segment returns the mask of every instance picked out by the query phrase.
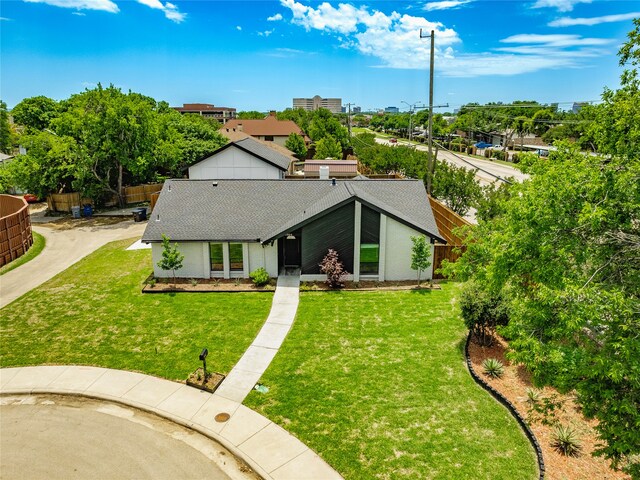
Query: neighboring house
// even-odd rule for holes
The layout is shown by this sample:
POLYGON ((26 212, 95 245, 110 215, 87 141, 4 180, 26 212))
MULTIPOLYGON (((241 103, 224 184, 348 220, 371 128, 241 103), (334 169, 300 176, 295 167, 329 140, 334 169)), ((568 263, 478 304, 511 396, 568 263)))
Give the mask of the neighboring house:
POLYGON ((327 176, 323 178, 339 178, 352 178, 358 176, 357 165, 357 160, 306 160, 304 163, 304 177, 317 178, 321 177, 321 170, 325 171, 327 176), (321 167, 327 167, 324 169, 321 167))
POLYGON ((204 159, 189 167, 189 179, 284 179, 294 158, 283 153, 271 147, 265 142, 261 142, 248 136, 244 138, 231 142, 220 148, 204 159))
POLYGON ((273 142, 279 145, 284 146, 290 134, 295 133, 303 137, 307 144, 311 141, 304 133, 296 123, 290 120, 277 120, 275 111, 271 113, 263 119, 255 119, 251 120, 241 119, 236 119, 228 121, 222 129, 220 129, 220 133, 224 135, 228 133, 241 132, 261 140, 273 142))
POLYGON ((343 111, 342 106, 342 98, 323 98, 318 95, 311 98, 293 98, 292 105, 294 109, 302 109, 308 111, 314 111, 323 108, 335 113, 340 113, 343 111))
POLYGON ((171 107, 183 114, 197 114, 207 118, 212 118, 224 124, 225 124, 230 120, 236 118, 236 109, 228 107, 217 107, 211 104, 195 103, 190 104, 185 104, 181 107, 171 107))
MULTIPOLYGON (((169 277, 171 273, 160 269, 157 264, 162 254, 162 234, 167 235, 184 256, 183 268, 176 272, 180 278, 247 278, 252 271, 263 266, 273 278, 286 267, 300 267, 303 280, 323 280, 319 265, 330 248, 337 251, 351 279, 399 280, 416 279, 416 273, 411 267, 412 236, 425 235, 433 242, 446 242, 440 237, 422 180, 315 180, 293 181, 265 180, 167 180, 142 238, 142 242, 151 243, 154 273, 158 277, 169 277)), ((431 269, 424 277, 431 277, 431 269)))

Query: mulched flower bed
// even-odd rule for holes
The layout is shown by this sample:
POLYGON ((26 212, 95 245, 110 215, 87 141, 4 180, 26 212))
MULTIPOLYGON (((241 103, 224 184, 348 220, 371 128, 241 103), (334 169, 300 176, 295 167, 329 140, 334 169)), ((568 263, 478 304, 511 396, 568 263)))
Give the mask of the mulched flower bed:
MULTIPOLYGON (((262 287, 257 287, 248 279, 191 279, 177 278, 175 285, 172 279, 165 278, 153 280, 150 276, 146 281, 146 285, 142 289, 143 293, 180 292, 274 292, 276 285, 276 279, 271 279, 269 284, 262 287)), ((344 288, 338 290, 351 291, 383 291, 406 290, 423 290, 442 289, 436 282, 431 286, 426 281, 418 287, 415 280, 409 281, 396 281, 382 282, 376 281, 344 282, 344 288)), ((301 282, 300 291, 327 291, 331 290, 325 282, 301 282)))
POLYGON ((213 393, 218 387, 224 379, 225 375, 215 372, 207 372, 206 379, 205 378, 203 367, 200 367, 194 372, 190 374, 186 381, 187 385, 203 390, 213 393))
POLYGON ((143 289, 143 293, 170 292, 274 292, 276 283, 274 278, 268 284, 262 287, 257 287, 248 279, 185 279, 177 278, 175 285, 172 279, 156 279, 155 282, 148 278, 143 289))
POLYGON ((597 424, 597 420, 587 420, 582 413, 572 394, 562 394, 550 387, 539 388, 540 396, 539 406, 547 398, 556 406, 547 415, 532 410, 527 402, 527 389, 536 389, 532 383, 530 375, 521 365, 513 365, 504 357, 509 344, 503 339, 498 337, 492 347, 482 347, 472 342, 469 346, 469 353, 475 372, 510 401, 529 424, 542 449, 546 471, 546 480, 563 480, 567 479, 578 480, 598 480, 631 479, 628 475, 610 469, 607 459, 591 456, 598 442, 594 428, 597 424), (553 435, 553 426, 548 424, 556 421, 562 425, 568 425, 576 430, 582 445, 581 454, 577 457, 568 457, 559 453, 551 446, 553 435), (496 358, 505 365, 505 373, 500 379, 494 379, 484 374, 482 363, 486 358, 496 358))

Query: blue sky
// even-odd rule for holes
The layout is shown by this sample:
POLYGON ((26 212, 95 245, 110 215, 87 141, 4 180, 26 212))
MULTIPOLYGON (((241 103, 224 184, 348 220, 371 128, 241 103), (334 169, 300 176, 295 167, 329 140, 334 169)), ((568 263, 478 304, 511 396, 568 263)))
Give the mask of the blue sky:
POLYGON ((598 101, 605 86, 616 89, 621 71, 615 54, 640 13, 639 1, 555 0, 508 1, 453 0, 425 2, 349 1, 309 2, 305 0, 256 1, 240 0, 1 0, 0 5, 0 97, 11 107, 27 96, 44 95, 61 100, 101 82, 168 101, 173 106, 198 102, 233 107, 239 110, 281 110, 291 106, 293 97, 338 97, 367 109, 428 101, 429 40, 419 38, 419 29, 436 31, 434 104, 450 104, 449 111, 467 102, 534 100, 545 102, 598 101))

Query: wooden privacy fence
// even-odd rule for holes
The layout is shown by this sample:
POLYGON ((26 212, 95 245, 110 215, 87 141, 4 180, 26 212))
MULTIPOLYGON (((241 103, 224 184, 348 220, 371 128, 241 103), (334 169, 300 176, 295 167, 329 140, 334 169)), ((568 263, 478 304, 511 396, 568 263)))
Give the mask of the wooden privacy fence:
POLYGON ((8 195, 0 195, 0 267, 16 259, 25 253, 30 248, 33 243, 33 239, 27 202, 23 198, 15 197, 8 195))
POLYGON ((455 228, 472 225, 468 221, 441 203, 429 196, 429 200, 436 223, 442 237, 447 241, 447 245, 439 244, 434 244, 434 256, 433 260, 434 278, 445 278, 440 274, 434 272, 442 266, 442 261, 446 259, 451 262, 455 262, 466 249, 460 236, 453 232, 455 228))
MULTIPOLYGON (((71 206, 81 206, 87 204, 95 205, 91 198, 82 198, 78 192, 62 194, 52 194, 48 196, 47 201, 49 210, 59 212, 71 212, 71 206)), ((162 183, 155 183, 123 188, 123 195, 127 204, 138 203, 152 200, 152 194, 159 193, 163 185, 162 183)), ((118 201, 115 195, 111 200, 106 202, 105 206, 116 205, 118 201)))

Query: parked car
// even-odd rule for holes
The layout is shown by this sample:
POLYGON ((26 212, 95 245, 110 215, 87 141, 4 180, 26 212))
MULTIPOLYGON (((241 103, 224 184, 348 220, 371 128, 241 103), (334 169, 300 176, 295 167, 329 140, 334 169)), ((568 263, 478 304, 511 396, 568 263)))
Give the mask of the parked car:
POLYGON ((23 197, 28 203, 35 203, 40 201, 37 195, 26 193, 28 194, 24 194, 23 197))
POLYGON ((395 138, 390 138, 389 141, 389 143, 397 143, 397 139, 395 138))
POLYGON ((484 142, 479 142, 475 144, 475 146, 476 148, 481 149, 492 147, 492 144, 484 142))

